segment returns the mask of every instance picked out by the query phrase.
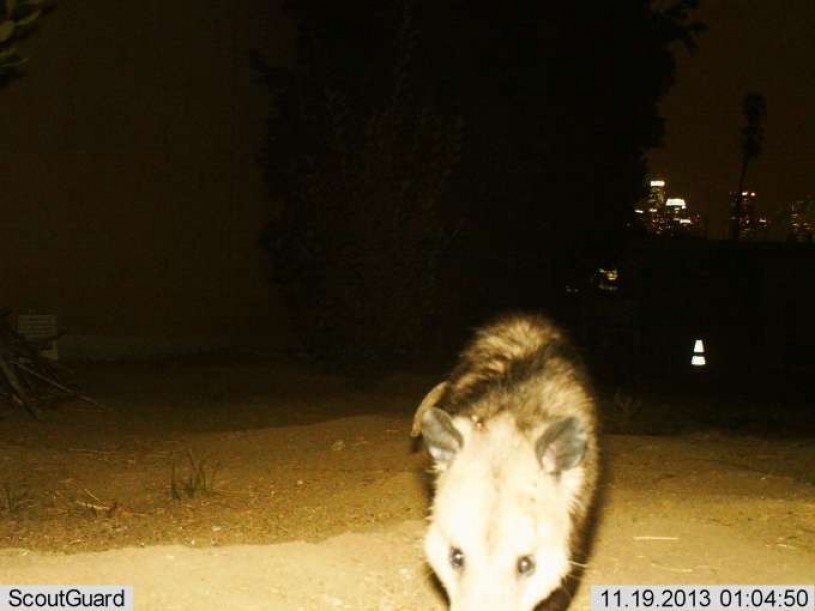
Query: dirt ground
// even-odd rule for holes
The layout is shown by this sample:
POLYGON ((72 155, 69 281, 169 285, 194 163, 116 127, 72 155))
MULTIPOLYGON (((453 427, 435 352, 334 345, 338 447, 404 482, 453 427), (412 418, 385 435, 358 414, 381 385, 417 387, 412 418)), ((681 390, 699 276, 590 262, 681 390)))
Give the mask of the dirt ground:
MULTIPOLYGON (((409 610, 446 608, 422 560, 421 540, 429 497, 426 456, 413 448, 408 435, 413 409, 435 379, 416 375, 393 376, 364 388, 354 388, 343 379, 287 365, 236 360, 228 364, 202 361, 80 366, 76 378, 104 407, 71 400, 48 409, 44 422, 34 422, 22 410, 0 404, 0 583, 109 583, 133 585, 138 611, 209 609, 334 609, 409 610)), ((797 584, 815 582, 815 445, 812 435, 815 411, 798 410, 788 426, 760 434, 761 426, 720 426, 724 422, 744 422, 749 409, 700 404, 694 406, 620 399, 604 401, 608 433, 602 438, 608 466, 605 502, 594 551, 572 609, 588 609, 587 588, 593 584, 679 583, 690 584, 760 583, 797 584)), ((780 407, 771 414, 776 425, 784 414, 780 407)))

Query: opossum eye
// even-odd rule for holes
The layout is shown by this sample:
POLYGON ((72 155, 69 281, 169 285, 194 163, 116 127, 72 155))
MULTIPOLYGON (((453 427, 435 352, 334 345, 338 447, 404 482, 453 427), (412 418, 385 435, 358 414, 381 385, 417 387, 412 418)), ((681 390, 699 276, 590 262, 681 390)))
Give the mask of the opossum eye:
POLYGON ((535 570, 535 562, 532 556, 527 555, 519 558, 517 562, 516 568, 519 575, 524 576, 530 576, 535 570))
POLYGON ((454 547, 450 548, 449 561, 451 566, 455 569, 460 570, 464 568, 465 560, 464 554, 461 549, 454 547))

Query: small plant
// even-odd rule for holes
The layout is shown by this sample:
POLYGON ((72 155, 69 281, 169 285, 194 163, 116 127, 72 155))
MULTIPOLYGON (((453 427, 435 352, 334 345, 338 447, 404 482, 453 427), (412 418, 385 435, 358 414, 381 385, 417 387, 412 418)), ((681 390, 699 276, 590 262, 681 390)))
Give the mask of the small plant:
POLYGON ((33 500, 28 490, 22 487, 5 482, 2 486, 2 493, 0 496, 0 513, 16 514, 21 512, 33 504, 33 500))
POLYGON ((214 490, 214 482, 217 471, 220 467, 219 462, 212 465, 205 459, 197 460, 192 451, 187 451, 189 473, 183 477, 178 476, 175 460, 171 466, 170 495, 175 500, 181 500, 185 498, 193 498, 197 496, 213 494, 214 490))
POLYGON ((641 400, 623 392, 618 390, 614 393, 613 402, 617 415, 622 423, 629 423, 637 417, 641 411, 642 407, 642 402, 641 400))

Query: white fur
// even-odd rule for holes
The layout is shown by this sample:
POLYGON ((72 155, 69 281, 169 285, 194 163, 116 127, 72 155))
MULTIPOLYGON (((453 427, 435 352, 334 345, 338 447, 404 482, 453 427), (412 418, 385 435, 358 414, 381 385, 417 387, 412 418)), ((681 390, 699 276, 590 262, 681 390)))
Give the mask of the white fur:
POLYGON ((430 524, 425 543, 426 553, 431 565, 447 591, 453 611, 529 611, 556 589, 569 571, 569 539, 571 532, 570 508, 582 484, 584 475, 580 466, 562 473, 559 477, 544 473, 534 451, 535 434, 528 438, 520 434, 509 415, 504 414, 490 420, 481 430, 467 417, 457 416, 453 422, 464 438, 462 447, 449 465, 440 467, 430 524), (531 576, 517 574, 517 560, 527 554, 535 559, 536 567, 531 576), (466 557, 463 569, 455 570, 450 563, 450 548, 460 548, 466 557))

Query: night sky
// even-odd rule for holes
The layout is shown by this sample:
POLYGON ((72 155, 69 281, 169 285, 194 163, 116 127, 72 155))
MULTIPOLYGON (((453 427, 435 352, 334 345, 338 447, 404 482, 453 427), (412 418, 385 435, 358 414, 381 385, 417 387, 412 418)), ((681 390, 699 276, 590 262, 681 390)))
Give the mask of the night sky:
POLYGON ((697 16, 708 28, 698 39, 696 52, 677 49, 678 68, 677 81, 661 105, 667 131, 665 146, 649 154, 651 174, 668 180, 669 196, 686 197, 690 207, 708 217, 708 237, 725 238, 728 192, 736 189, 740 160, 741 101, 747 92, 754 91, 766 96, 768 111, 765 146, 761 155, 748 171, 747 187, 759 193, 759 207, 773 219, 779 206, 793 200, 815 195, 815 2, 808 0, 702 0, 697 16))

